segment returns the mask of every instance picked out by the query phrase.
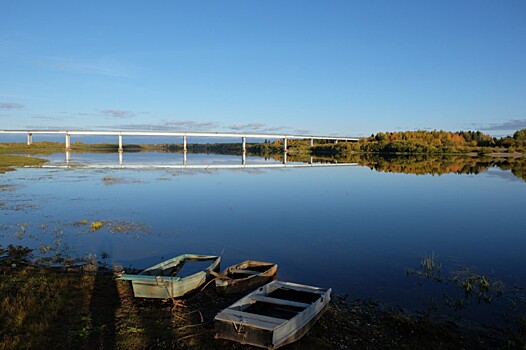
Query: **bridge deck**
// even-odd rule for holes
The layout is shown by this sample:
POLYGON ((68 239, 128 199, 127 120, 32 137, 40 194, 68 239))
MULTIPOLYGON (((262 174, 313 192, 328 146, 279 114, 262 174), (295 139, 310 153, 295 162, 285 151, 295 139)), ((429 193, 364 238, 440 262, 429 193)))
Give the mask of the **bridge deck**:
POLYGON ((324 136, 314 135, 275 134, 259 133, 237 133, 215 132, 191 132, 155 131, 133 131, 97 130, 31 130, 0 130, 0 134, 42 134, 51 135, 55 134, 72 135, 93 135, 134 136, 175 136, 182 137, 186 136, 203 137, 247 138, 283 139, 309 139, 322 140, 345 141, 357 141, 360 139, 356 137, 324 136))

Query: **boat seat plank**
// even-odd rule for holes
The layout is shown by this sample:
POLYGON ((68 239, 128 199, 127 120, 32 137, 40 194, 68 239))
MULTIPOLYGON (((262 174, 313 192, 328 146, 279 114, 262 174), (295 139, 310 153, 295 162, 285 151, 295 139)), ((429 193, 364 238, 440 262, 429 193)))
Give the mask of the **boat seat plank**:
POLYGON ((241 274, 254 275, 261 274, 261 272, 251 270, 243 269, 233 269, 229 270, 230 273, 241 274))
POLYGON ((304 303, 286 300, 269 297, 262 295, 254 295, 250 297, 251 300, 263 302, 267 303, 297 307, 302 308, 308 308, 311 304, 304 303))
POLYGON ((225 309, 218 314, 214 319, 238 324, 242 323, 256 327, 271 330, 280 325, 288 321, 287 320, 274 317, 267 316, 249 313, 238 310, 229 309, 225 309))
POLYGON ((289 289, 297 291, 312 293, 322 295, 323 295, 328 291, 325 289, 312 287, 308 286, 304 286, 291 283, 283 282, 278 282, 273 286, 275 286, 274 290, 280 288, 285 289, 289 289))

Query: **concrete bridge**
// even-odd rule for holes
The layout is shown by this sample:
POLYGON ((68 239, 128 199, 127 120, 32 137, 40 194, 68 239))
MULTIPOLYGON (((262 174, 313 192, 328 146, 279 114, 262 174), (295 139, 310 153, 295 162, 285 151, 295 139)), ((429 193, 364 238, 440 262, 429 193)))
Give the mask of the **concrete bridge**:
POLYGON ((250 133, 203 132, 179 132, 157 131, 113 131, 81 130, 0 130, 0 134, 25 134, 27 138, 27 144, 31 145, 33 141, 33 135, 51 135, 62 134, 65 138, 65 149, 69 150, 71 146, 71 136, 81 135, 108 136, 118 136, 119 153, 123 151, 123 136, 155 136, 182 137, 183 145, 183 151, 187 151, 187 138, 192 137, 234 138, 241 139, 242 149, 244 153, 246 150, 246 142, 247 138, 264 139, 281 139, 283 142, 283 151, 287 153, 287 141, 295 139, 309 140, 311 148, 314 144, 315 140, 325 140, 335 142, 342 141, 355 142, 359 140, 357 137, 342 137, 328 136, 306 135, 280 134, 250 133))

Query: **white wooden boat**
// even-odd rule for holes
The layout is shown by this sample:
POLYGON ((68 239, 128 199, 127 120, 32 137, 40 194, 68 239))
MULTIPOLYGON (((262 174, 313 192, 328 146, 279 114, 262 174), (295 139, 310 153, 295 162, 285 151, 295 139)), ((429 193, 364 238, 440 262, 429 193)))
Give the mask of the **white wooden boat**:
POLYGON ((118 279, 131 281, 135 297, 168 299, 183 296, 192 292, 204 284, 207 280, 211 279, 211 271, 219 271, 220 257, 216 256, 189 254, 183 254, 153 266, 143 271, 136 275, 130 274, 122 274, 118 279))
POLYGON ((300 339, 315 323, 329 306, 331 289, 326 289, 279 281, 273 281, 249 294, 219 313, 214 319, 216 335, 216 339, 225 339, 268 349, 276 349, 300 339))

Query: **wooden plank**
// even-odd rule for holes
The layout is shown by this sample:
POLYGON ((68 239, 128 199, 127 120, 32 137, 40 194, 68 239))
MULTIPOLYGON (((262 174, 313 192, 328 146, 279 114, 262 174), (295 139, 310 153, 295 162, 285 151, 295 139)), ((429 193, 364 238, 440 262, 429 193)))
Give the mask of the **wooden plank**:
POLYGON ((245 269, 233 269, 229 270, 230 273, 247 274, 252 275, 256 275, 261 273, 261 272, 245 269))
POLYGON ((215 320, 219 320, 232 323, 240 324, 242 323, 248 326, 252 326, 257 328, 272 329, 288 321, 283 319, 261 315, 254 314, 245 312, 238 310, 229 309, 225 309, 215 316, 215 320))
POLYGON ((302 308, 306 308, 310 307, 311 304, 304 303, 286 300, 269 297, 262 295, 254 295, 250 297, 251 300, 280 305, 290 306, 302 308))
POLYGON ((286 282, 277 281, 275 284, 276 289, 280 288, 306 292, 323 295, 327 292, 327 289, 318 288, 309 286, 292 283, 286 282))

